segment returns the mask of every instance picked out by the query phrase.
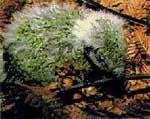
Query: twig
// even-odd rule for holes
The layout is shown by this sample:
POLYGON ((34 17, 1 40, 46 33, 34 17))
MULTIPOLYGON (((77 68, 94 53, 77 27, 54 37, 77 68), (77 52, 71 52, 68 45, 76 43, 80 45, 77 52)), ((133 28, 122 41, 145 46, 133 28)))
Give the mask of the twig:
POLYGON ((125 80, 133 80, 146 79, 150 79, 150 74, 135 74, 137 75, 132 75, 126 76, 125 80))
POLYGON ((109 8, 105 7, 102 5, 97 3, 92 0, 77 0, 77 1, 81 6, 82 4, 86 5, 86 7, 96 10, 104 10, 108 12, 116 15, 123 18, 132 22, 135 22, 142 25, 147 26, 147 21, 141 20, 131 16, 124 14, 119 13, 109 8))
POLYGON ((62 88, 62 89, 55 91, 58 92, 62 92, 72 90, 77 90, 83 88, 85 88, 91 86, 99 86, 99 87, 103 85, 104 83, 108 83, 108 82, 120 80, 120 81, 125 80, 123 81, 130 80, 137 80, 150 79, 150 74, 139 74, 135 75, 131 75, 127 76, 124 78, 123 77, 119 79, 112 78, 104 79, 97 80, 94 82, 93 83, 89 82, 85 84, 83 83, 81 83, 77 85, 71 87, 67 89, 62 88))

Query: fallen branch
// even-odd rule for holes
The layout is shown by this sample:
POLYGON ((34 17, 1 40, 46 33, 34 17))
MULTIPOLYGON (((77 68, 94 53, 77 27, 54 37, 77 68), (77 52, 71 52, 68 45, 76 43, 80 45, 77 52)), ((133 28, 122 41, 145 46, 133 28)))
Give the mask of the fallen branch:
POLYGON ((134 22, 138 24, 140 24, 146 26, 148 25, 148 21, 141 20, 131 16, 124 14, 122 14, 113 10, 103 6, 103 5, 100 4, 95 2, 92 0, 75 0, 81 5, 85 5, 85 6, 94 10, 104 10, 108 12, 116 15, 123 18, 124 19, 128 20, 129 21, 134 22))

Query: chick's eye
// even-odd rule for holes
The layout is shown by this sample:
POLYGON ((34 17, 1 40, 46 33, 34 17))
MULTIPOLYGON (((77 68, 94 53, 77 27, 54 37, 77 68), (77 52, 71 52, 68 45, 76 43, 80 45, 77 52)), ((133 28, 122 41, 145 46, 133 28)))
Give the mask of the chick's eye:
POLYGON ((105 61, 105 59, 103 55, 100 51, 100 48, 98 48, 94 50, 95 56, 98 61, 103 62, 105 61))

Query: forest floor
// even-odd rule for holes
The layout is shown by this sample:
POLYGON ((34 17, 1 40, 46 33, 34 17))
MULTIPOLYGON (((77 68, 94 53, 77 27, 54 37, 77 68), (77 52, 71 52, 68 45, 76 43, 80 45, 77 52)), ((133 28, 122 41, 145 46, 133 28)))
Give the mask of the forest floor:
MULTIPOLYGON (((91 86, 84 88, 82 88, 80 93, 75 91, 71 91, 71 95, 73 96, 66 101, 72 100, 71 104, 67 104, 63 106, 63 110, 69 115, 71 119, 86 119, 87 115, 86 111, 91 114, 107 118, 120 116, 121 117, 125 116, 130 117, 136 117, 136 119, 146 118, 150 117, 150 79, 137 79, 135 80, 129 80, 122 83, 115 82, 116 84, 115 86, 111 86, 115 83, 111 82, 105 86, 109 86, 110 90, 104 93, 95 86, 91 86), (123 90, 123 95, 115 94, 116 93, 120 93, 119 90, 123 90), (96 99, 101 95, 102 99, 96 99), (83 93, 87 97, 82 97, 83 93)), ((127 54, 128 58, 127 59, 127 63, 135 64, 126 70, 131 74, 150 74, 150 56, 149 58, 150 52, 150 35, 145 32, 149 30, 150 26, 147 22, 147 26, 139 23, 135 23, 131 20, 127 19, 128 23, 125 27, 124 30, 126 37, 127 46, 128 50, 127 54)), ((150 4, 145 0, 140 1, 136 0, 95 0, 94 3, 98 4, 115 11, 121 14, 125 14, 140 20, 146 21, 150 14, 150 9, 150 4)), ((0 32, 7 32, 6 25, 11 23, 12 19, 12 13, 16 11, 21 10, 25 4, 11 0, 1 0, 0 13, 0 32)), ((56 83, 51 83, 45 87, 35 87, 23 84, 19 86, 27 89, 31 91, 31 93, 25 97, 25 104, 29 105, 35 101, 38 96, 46 96, 45 100, 48 101, 56 97, 55 93, 49 91, 52 90, 57 89, 60 84, 55 82, 56 83)), ((7 104, 2 107, 3 112, 8 112, 17 105, 15 102, 10 102, 12 103, 7 104)), ((57 0, 58 3, 66 2, 70 4, 74 7, 78 7, 80 5, 74 0, 57 0)), ((64 69, 57 72, 61 76, 65 71, 69 69, 67 64, 64 64, 64 69)), ((39 2, 50 1, 48 0, 32 0, 30 4, 33 4, 39 2)), ((65 82, 65 79, 63 79, 66 86, 72 86, 72 82, 65 82)), ((90 6, 94 4, 89 0, 80 0, 90 4, 90 6)), ((76 77, 74 76, 70 76, 73 81, 76 77)), ((68 94, 67 94, 62 98, 67 98, 68 94)), ((3 38, 0 38, 1 43, 3 38)))

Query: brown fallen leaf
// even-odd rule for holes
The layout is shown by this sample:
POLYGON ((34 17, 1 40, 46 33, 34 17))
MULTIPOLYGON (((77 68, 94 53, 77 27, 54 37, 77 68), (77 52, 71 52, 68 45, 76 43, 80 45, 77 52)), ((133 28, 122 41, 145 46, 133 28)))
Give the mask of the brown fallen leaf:
POLYGON ((13 102, 13 103, 5 105, 2 107, 2 112, 5 111, 11 110, 15 105, 15 102, 13 102))
POLYGON ((78 93, 76 93, 73 95, 73 99, 80 99, 81 97, 82 96, 78 93))

